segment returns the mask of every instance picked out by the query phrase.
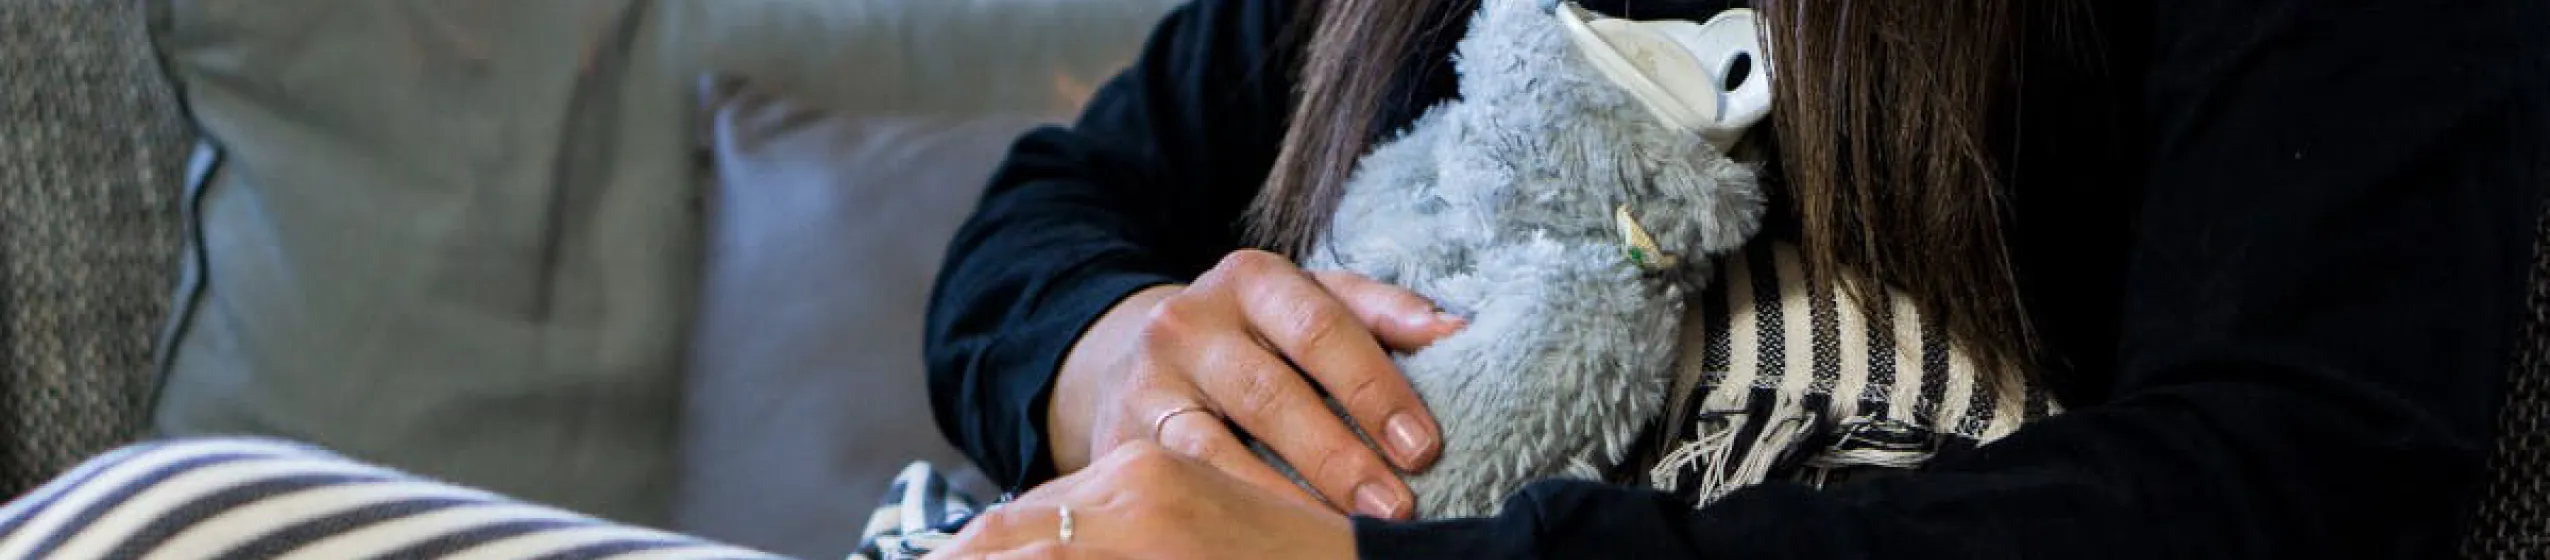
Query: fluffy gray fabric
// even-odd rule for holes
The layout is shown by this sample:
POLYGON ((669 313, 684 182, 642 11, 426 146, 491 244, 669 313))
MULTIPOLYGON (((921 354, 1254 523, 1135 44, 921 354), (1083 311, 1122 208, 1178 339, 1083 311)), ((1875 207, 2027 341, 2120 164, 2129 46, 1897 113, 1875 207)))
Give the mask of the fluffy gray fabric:
POLYGON ((1444 457, 1435 468, 1409 477, 1423 518, 1492 514, 1505 496, 1532 481, 1553 476, 1596 478, 1625 459, 1641 429, 1660 413, 1669 387, 1684 298, 1700 289, 1714 255, 1738 248, 1757 229, 1763 204, 1753 169, 1729 159, 1695 132, 1671 131, 1627 93, 1586 64, 1555 18, 1536 0, 1487 0, 1457 51, 1462 99, 1437 107, 1405 133, 1367 156, 1349 185, 1326 244, 1304 261, 1311 268, 1348 270, 1412 289, 1471 321, 1467 329, 1397 361, 1444 428, 1444 457), (1649 271, 1629 259, 1613 214, 1625 204, 1661 248, 1682 257, 1675 268, 1649 271))

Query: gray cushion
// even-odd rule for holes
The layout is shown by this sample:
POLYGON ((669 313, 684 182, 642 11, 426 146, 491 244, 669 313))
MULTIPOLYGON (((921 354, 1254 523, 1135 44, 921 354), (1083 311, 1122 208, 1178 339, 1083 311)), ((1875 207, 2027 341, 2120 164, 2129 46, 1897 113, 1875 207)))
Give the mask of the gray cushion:
POLYGON ((201 130, 222 148, 218 168, 197 204, 204 289, 186 309, 155 425, 170 435, 253 433, 311 441, 360 458, 621 520, 658 524, 669 516, 682 344, 696 290, 697 240, 694 71, 666 52, 675 42, 655 1, 521 2, 514 0, 152 0, 170 11, 159 39, 201 130))
POLYGON ((918 386, 918 296, 935 266, 934 255, 969 197, 900 201, 901 193, 971 193, 1027 115, 1058 116, 1078 103, 1056 89, 1083 90, 1123 64, 1167 2, 1017 0, 516 2, 505 0, 152 0, 172 10, 163 40, 202 125, 224 150, 200 207, 207 288, 189 307, 157 423, 169 434, 259 433, 309 440, 362 458, 623 520, 667 524, 677 485, 704 511, 679 517, 723 539, 814 555, 841 553, 893 466, 920 457, 953 458, 936 439, 918 386), (821 309, 844 315, 796 322, 700 318, 704 334, 775 340, 770 347, 700 346, 701 398, 683 402, 685 361, 702 281, 794 283, 798 270, 743 253, 701 275, 699 76, 716 68, 776 85, 859 117, 941 115, 954 125, 953 157, 890 151, 850 162, 818 150, 784 158, 828 167, 819 176, 910 167, 903 157, 940 157, 947 174, 809 184, 859 191, 849 212, 797 216, 826 235, 891 235, 874 253, 806 251, 783 230, 751 229, 723 245, 861 267, 890 262, 832 282, 842 301, 893 301, 895 306, 719 300, 706 309, 821 309), (683 422, 699 423, 690 433, 764 435, 770 404, 823 390, 917 406, 794 419, 762 438, 680 437, 683 422), (789 354, 879 332, 856 356, 892 357, 876 363, 789 354), (944 212, 890 213, 913 227, 858 229, 886 207, 945 208, 944 212), (850 464, 773 451, 805 441, 828 441, 823 457, 861 456, 850 464), (694 473, 676 473, 685 444, 694 473))
POLYGON ((1126 64, 1158 17, 1174 0, 918 0, 910 1, 724 3, 689 27, 719 46, 704 65, 734 77, 708 99, 714 186, 710 187, 706 271, 686 395, 684 467, 676 528, 806 558, 844 555, 891 477, 910 460, 930 460, 956 473, 955 483, 988 498, 990 487, 944 442, 931 418, 920 355, 924 301, 946 243, 1009 145, 1031 125, 1069 118, 1097 85, 1126 64))
POLYGON ((153 58, 140 4, 125 0, 14 0, 0 3, 0 131, 0 216, 0 500, 80 460, 138 435, 152 374, 152 348, 173 284, 180 237, 177 204, 192 137, 153 58))
POLYGON ((895 472, 912 460, 929 460, 961 473, 956 481, 983 496, 990 488, 943 439, 931 418, 920 355, 924 303, 944 245, 972 205, 1006 145, 1037 120, 1033 115, 930 117, 873 116, 819 110, 746 87, 723 97, 714 114, 716 178, 710 202, 708 268, 688 387, 686 466, 678 527, 708 536, 806 556, 839 556, 855 545, 857 532, 895 472))

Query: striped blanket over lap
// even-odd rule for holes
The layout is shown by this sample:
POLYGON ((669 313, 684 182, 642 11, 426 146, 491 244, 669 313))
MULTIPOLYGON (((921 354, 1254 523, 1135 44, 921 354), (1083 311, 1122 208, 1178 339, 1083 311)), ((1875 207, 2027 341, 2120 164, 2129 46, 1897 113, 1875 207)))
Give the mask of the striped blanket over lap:
POLYGON ((357 462, 315 447, 263 439, 194 439, 139 444, 100 455, 0 508, 0 558, 95 559, 262 559, 443 558, 466 559, 765 559, 777 556, 667 532, 618 524, 357 462))

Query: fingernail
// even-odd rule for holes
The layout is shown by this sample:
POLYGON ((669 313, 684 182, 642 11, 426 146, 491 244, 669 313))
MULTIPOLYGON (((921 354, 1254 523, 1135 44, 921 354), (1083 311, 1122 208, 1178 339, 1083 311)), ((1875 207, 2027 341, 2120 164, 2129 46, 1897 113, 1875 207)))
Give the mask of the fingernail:
POLYGON ((1444 329, 1449 326, 1448 320, 1453 318, 1449 315, 1438 312, 1428 312, 1430 313, 1399 315, 1403 329, 1416 332, 1430 332, 1444 329))
POLYGON ((1383 484, 1375 482, 1361 485, 1355 491, 1358 513, 1365 516, 1386 519, 1395 519, 1401 516, 1402 502, 1383 484))
POLYGON ((1432 436, 1418 419, 1411 414, 1402 413, 1395 416, 1387 422, 1385 428, 1400 459, 1403 467, 1412 470, 1419 466, 1415 464, 1432 445, 1433 440, 1432 436))
POLYGON ((1438 312, 1434 314, 1433 320, 1439 325, 1457 329, 1466 326, 1466 319, 1459 316, 1444 312, 1438 312))

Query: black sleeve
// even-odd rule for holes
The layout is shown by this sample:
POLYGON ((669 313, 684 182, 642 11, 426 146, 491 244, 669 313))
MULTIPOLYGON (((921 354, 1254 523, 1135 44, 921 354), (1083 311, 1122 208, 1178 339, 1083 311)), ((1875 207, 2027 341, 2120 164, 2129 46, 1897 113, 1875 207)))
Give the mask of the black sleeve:
POLYGON ((1238 219, 1268 173, 1284 130, 1292 84, 1284 34, 1290 33, 1290 8, 1281 0, 1198 0, 1175 10, 1161 22, 1134 65, 1099 90, 1074 126, 1031 131, 1014 145, 974 213, 955 236, 932 293, 925 343, 933 406, 940 430, 999 482, 1014 490, 1055 476, 1043 436, 1048 393, 1064 355, 1086 327, 1123 297, 1148 286, 1188 281, 1238 244, 1238 219))
POLYGON ((2151 24, 2143 108, 2150 130, 2148 179, 2111 399, 2035 424, 1998 443, 1936 461, 1921 473, 1818 491, 1781 483, 1750 488, 1696 511, 1651 492, 1579 482, 1545 482, 1517 494, 1498 517, 1410 524, 1357 520, 1358 547, 1371 558, 1453 558, 2276 557, 2447 557, 2475 501, 2522 302, 2531 227, 2540 209, 2550 116, 2544 57, 2550 3, 2531 0, 2439 1, 2160 1, 2151 24))

